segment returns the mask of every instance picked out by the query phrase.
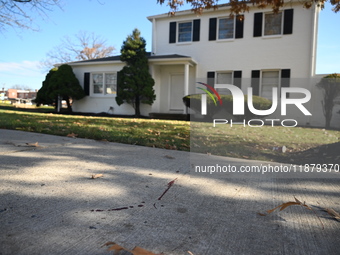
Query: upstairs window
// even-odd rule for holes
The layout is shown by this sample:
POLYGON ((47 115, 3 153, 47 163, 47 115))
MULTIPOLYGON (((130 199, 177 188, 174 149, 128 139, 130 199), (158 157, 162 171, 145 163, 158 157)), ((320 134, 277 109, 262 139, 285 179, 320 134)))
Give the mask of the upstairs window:
POLYGON ((272 13, 262 13, 262 12, 254 14, 254 23, 253 36, 255 37, 268 36, 293 34, 293 25, 294 9, 287 9, 282 12, 276 14, 272 13))
POLYGON ((209 21, 209 33, 208 35, 209 41, 222 40, 234 39, 238 39, 243 38, 244 22, 244 16, 242 15, 237 15, 234 17, 210 18, 209 21))
POLYGON ((264 35, 266 36, 277 35, 281 35, 282 33, 282 12, 280 13, 275 14, 273 13, 267 13, 265 14, 264 29, 264 35))
POLYGON ((219 19, 218 32, 218 39, 220 40, 229 39, 233 39, 234 37, 234 18, 221 18, 219 19))
POLYGON ((191 42, 192 40, 192 22, 185 22, 183 23, 179 23, 178 26, 178 42, 191 42))
POLYGON ((200 19, 196 19, 192 21, 178 22, 170 22, 169 25, 169 43, 175 43, 192 42, 196 42, 200 41, 200 19))

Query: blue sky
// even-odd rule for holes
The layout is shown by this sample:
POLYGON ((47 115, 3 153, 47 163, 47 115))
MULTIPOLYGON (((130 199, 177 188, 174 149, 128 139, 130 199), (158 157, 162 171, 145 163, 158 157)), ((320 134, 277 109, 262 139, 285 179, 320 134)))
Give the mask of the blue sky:
MULTIPOLYGON (((33 17, 40 30, 39 32, 8 29, 0 34, 0 44, 1 48, 0 61, 0 88, 8 89, 16 85, 23 85, 32 89, 39 89, 46 74, 38 66, 39 62, 46 57, 46 53, 59 44, 64 36, 73 36, 81 30, 85 31, 92 32, 107 39, 107 45, 113 45, 116 49, 116 54, 119 54, 121 46, 127 35, 131 33, 134 28, 138 28, 147 42, 147 50, 151 51, 151 34, 152 30, 151 23, 145 17, 162 13, 167 13, 170 9, 165 5, 159 6, 155 0, 144 1, 136 0, 123 1, 97 0, 67 1, 62 2, 62 9, 54 8, 52 12, 47 12, 48 16, 43 19, 39 16, 33 17)), ((320 12, 317 60, 317 73, 321 74, 328 73, 340 72, 340 33, 338 32, 340 21, 340 13, 336 14, 332 12, 330 7, 326 6, 325 10, 320 12)))

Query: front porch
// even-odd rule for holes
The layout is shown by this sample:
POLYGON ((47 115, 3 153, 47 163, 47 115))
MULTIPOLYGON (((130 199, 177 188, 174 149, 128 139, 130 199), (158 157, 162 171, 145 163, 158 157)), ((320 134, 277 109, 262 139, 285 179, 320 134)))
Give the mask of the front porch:
POLYGON ((183 102, 182 98, 186 95, 195 92, 196 68, 197 63, 190 57, 178 55, 158 56, 154 55, 149 57, 150 69, 151 74, 155 81, 155 89, 156 99, 152 106, 151 113, 152 111, 153 116, 163 116, 179 118, 187 118, 179 115, 187 115, 187 109, 183 102))

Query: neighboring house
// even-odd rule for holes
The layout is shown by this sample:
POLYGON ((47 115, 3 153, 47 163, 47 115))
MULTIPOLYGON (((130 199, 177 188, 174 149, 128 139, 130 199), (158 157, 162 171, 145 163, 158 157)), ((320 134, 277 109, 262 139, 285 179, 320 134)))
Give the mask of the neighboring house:
MULTIPOLYGON (((315 86, 322 76, 315 76, 318 17, 320 8, 316 6, 309 9, 303 8, 300 2, 287 4, 278 14, 273 14, 270 9, 261 9, 250 6, 249 12, 230 18, 227 5, 222 5, 216 10, 206 10, 199 17, 190 10, 177 12, 174 17, 165 14, 147 17, 152 23, 152 51, 149 56, 150 71, 155 81, 156 99, 152 106, 146 105, 141 106, 141 114, 146 115, 152 112, 185 114, 187 110, 182 101, 183 96, 190 94, 199 93, 197 82, 204 82, 211 85, 222 84, 234 84, 241 88, 245 95, 248 87, 252 86, 254 94, 264 97, 271 98, 271 87, 302 87, 311 91, 312 99, 304 106, 312 112, 313 116, 305 116, 295 107, 288 108, 288 114, 285 119, 293 118, 298 120, 300 125, 324 126, 324 120, 321 104, 321 92, 315 86)), ((72 67, 87 95, 84 99, 75 101, 73 107, 74 111, 85 112, 106 112, 110 109, 115 114, 133 114, 134 110, 130 104, 116 105, 115 98, 117 74, 125 64, 119 60, 119 56, 69 63, 72 67)))
POLYGON ((32 100, 36 99, 37 91, 22 90, 12 89, 8 89, 6 93, 7 98, 14 103, 17 103, 32 104, 32 100))

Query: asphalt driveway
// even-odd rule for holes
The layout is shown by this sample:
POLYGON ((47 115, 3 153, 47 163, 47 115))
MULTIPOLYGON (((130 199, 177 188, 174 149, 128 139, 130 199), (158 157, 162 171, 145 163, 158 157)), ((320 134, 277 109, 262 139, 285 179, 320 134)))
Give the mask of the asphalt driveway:
POLYGON ((0 130, 0 254, 113 254, 101 246, 111 240, 131 250, 137 245, 154 253, 175 254, 213 255, 241 254, 340 254, 340 223, 323 209, 328 207, 340 213, 340 173, 331 172, 316 176, 306 172, 293 176, 251 173, 226 174, 194 173, 198 165, 229 166, 243 167, 261 165, 266 163, 184 152, 74 138, 7 130, 0 130), (293 205, 265 216, 259 215, 283 203, 294 200, 294 196, 299 200, 306 203, 313 211, 301 205, 293 205))

